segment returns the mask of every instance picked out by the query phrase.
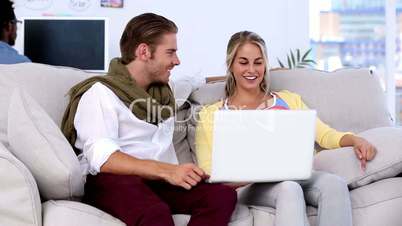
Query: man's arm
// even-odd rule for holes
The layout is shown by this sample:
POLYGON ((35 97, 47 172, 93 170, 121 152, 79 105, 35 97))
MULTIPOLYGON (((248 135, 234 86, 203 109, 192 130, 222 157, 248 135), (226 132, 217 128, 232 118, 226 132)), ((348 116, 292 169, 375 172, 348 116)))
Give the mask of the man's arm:
POLYGON ((174 165, 151 160, 142 160, 127 154, 120 151, 120 146, 115 142, 119 135, 118 130, 119 121, 118 114, 114 107, 114 100, 107 94, 110 92, 104 85, 96 83, 81 97, 74 120, 74 126, 77 131, 77 138, 76 147, 81 149, 88 160, 90 168, 90 172, 95 173, 101 172, 125 175, 136 175, 146 179, 161 180, 165 180, 171 184, 189 189, 201 181, 206 174, 199 168, 192 164, 174 165))
POLYGON ((100 172, 125 175, 136 175, 146 179, 155 180, 163 180, 173 185, 182 187, 189 190, 199 182, 207 177, 203 170, 191 163, 188 164, 176 165, 150 160, 144 160, 133 157, 120 151, 112 153, 106 162, 100 167, 100 172))

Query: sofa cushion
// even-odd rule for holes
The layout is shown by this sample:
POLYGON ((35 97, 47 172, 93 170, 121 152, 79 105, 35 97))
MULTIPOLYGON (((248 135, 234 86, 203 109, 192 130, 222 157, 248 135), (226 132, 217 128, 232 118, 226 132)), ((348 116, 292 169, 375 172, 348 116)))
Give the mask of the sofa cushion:
POLYGON ((225 97, 225 82, 215 82, 213 83, 209 83, 204 85, 200 87, 191 94, 189 98, 190 101, 197 104, 202 105, 212 104, 220 100, 225 97))
POLYGON ((48 199, 72 199, 83 195, 84 177, 81 171, 79 162, 72 148, 58 127, 47 114, 36 102, 33 98, 29 96, 26 92, 16 89, 11 98, 11 103, 9 108, 8 125, 8 139, 11 146, 11 151, 28 167, 35 178, 38 184, 40 192, 43 198, 48 199))
MULTIPOLYGON (((69 201, 57 201, 49 200, 42 205, 43 213, 43 226, 63 226, 78 225, 121 226, 125 226, 125 224, 116 218, 100 210, 88 205, 82 203, 69 201)), ((229 226, 248 226, 252 225, 253 219, 249 209, 245 206, 241 205, 237 205, 233 213, 229 226)), ((172 216, 175 224, 175 226, 186 226, 190 219, 190 215, 178 214, 172 216)))
POLYGON ((393 177, 402 172, 402 128, 385 127, 367 130, 357 135, 365 138, 375 146, 377 150, 377 154, 372 161, 368 162, 366 171, 362 171, 358 160, 356 157, 352 147, 348 147, 332 150, 321 151, 314 159, 314 168, 317 170, 327 171, 338 175, 344 178, 351 189, 363 186, 382 179, 393 177))
POLYGON ((402 216, 400 212, 402 208, 402 178, 389 178, 355 189, 350 192, 352 205, 353 219, 353 226, 376 226, 380 225, 395 226, 400 226, 402 221, 402 216))
POLYGON ((237 204, 234 211, 233 212, 230 221, 229 226, 248 226, 253 225, 253 217, 248 207, 244 205, 240 204, 237 204))
POLYGON ((103 226, 125 226, 125 224, 116 218, 100 210, 88 205, 82 203, 70 201, 57 201, 51 200, 46 202, 42 205, 43 213, 43 226, 70 226, 74 225, 103 226))
MULTIPOLYGON (((270 207, 256 206, 250 206, 250 210, 254 218, 253 226, 274 226, 275 224, 275 218, 276 210, 270 207)), ((317 223, 317 212, 318 214, 317 208, 311 207, 312 206, 307 206, 306 211, 307 216, 310 224, 310 226, 318 226, 317 223)))
POLYGON ((187 138, 187 124, 188 118, 187 120, 189 104, 187 100, 192 91, 192 86, 190 82, 186 81, 176 81, 174 82, 170 82, 170 86, 171 86, 175 97, 177 106, 178 108, 176 112, 175 119, 175 125, 173 138, 173 142, 176 153, 179 163, 186 163, 193 162, 192 156, 189 151, 189 144, 187 138))
POLYGON ((56 123, 58 125, 60 125, 63 114, 67 104, 68 98, 66 95, 68 91, 71 87, 84 79, 95 75, 77 69, 65 67, 59 67, 41 64, 31 63, 20 63, 22 64, 0 65, 0 141, 7 144, 6 136, 7 122, 7 111, 9 104, 11 95, 13 90, 18 87, 27 92, 39 103, 56 123))
MULTIPOLYGON (((393 125, 386 106, 384 92, 381 88, 378 76, 374 73, 367 69, 343 69, 332 72, 327 72, 309 69, 297 69, 295 70, 281 70, 271 72, 271 88, 273 91, 288 90, 300 94, 306 104, 311 108, 316 109, 319 117, 322 120, 337 130, 344 131, 360 132, 373 128, 393 125)), ((224 94, 224 82, 205 85, 191 94, 190 100, 198 104, 211 104, 223 98, 224 94)))
MULTIPOLYGON (((252 226, 253 224, 253 217, 247 206, 241 204, 237 204, 232 214, 229 225, 227 226, 252 226)), ((176 214, 172 216, 175 224, 175 226, 185 226, 187 225, 189 221, 191 216, 189 215, 180 214, 176 214)))
POLYGON ((190 163, 194 162, 193 156, 192 155, 190 151, 189 152, 190 148, 189 140, 187 136, 189 134, 188 131, 188 118, 187 120, 189 109, 180 109, 175 116, 176 120, 175 121, 175 125, 173 137, 173 141, 174 147, 179 163, 190 163))
POLYGON ((178 80, 176 81, 170 81, 169 84, 173 92, 178 108, 180 108, 183 104, 187 102, 187 100, 191 93, 193 88, 191 83, 188 81, 182 80, 184 81, 178 80))
POLYGON ((197 123, 199 119, 199 113, 202 109, 203 105, 196 104, 192 104, 190 109, 188 109, 187 116, 188 119, 186 124, 187 126, 187 140, 189 144, 190 149, 189 150, 189 155, 192 156, 193 162, 196 162, 197 157, 196 159, 195 150, 196 150, 195 143, 195 138, 197 123))
POLYGON ((391 126, 392 122, 386 105, 385 94, 380 85, 379 76, 368 69, 342 69, 332 72, 326 72, 317 70, 305 69, 297 70, 280 70, 272 73, 272 90, 281 90, 286 89, 299 94, 310 108, 317 109, 318 116, 325 122, 340 131, 344 131, 361 132, 369 129, 378 127, 391 126))
POLYGON ((9 226, 41 226, 42 222, 41 205, 40 198, 36 183, 32 175, 27 168, 6 149, 0 141, 0 218, 0 225, 9 226))

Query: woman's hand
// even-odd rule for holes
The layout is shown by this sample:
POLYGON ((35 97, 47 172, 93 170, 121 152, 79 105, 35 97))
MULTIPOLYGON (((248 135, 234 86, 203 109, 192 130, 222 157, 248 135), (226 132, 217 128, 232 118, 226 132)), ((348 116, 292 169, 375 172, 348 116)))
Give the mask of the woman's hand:
POLYGON ((357 136, 353 136, 353 148, 356 155, 359 160, 360 160, 362 169, 365 170, 366 168, 367 161, 368 161, 372 160, 375 156, 377 151, 376 152, 376 148, 373 145, 363 138, 357 136))
POLYGON ((366 140, 364 138, 349 134, 348 134, 344 136, 343 136, 340 142, 341 146, 343 147, 352 146, 356 155, 356 157, 360 160, 361 166, 361 167, 364 171, 366 168, 367 161, 368 161, 372 160, 375 156, 377 151, 375 147, 370 143, 366 140))

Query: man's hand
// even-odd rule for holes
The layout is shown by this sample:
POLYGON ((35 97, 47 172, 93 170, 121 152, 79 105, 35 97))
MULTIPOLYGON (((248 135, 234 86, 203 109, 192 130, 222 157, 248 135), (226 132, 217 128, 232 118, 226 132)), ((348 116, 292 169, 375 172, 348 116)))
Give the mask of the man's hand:
POLYGON ((195 186, 201 181, 207 178, 209 178, 208 177, 202 169, 195 165, 191 163, 186 163, 188 164, 175 165, 170 169, 168 171, 166 175, 165 177, 164 175, 164 180, 173 185, 182 187, 188 190, 189 190, 194 186, 195 186))
POLYGON ((376 148, 373 145, 363 138, 356 136, 354 136, 353 139, 353 148, 356 155, 359 160, 360 160, 362 169, 365 170, 366 168, 367 161, 368 161, 372 160, 375 156, 377 151, 376 152, 376 148))

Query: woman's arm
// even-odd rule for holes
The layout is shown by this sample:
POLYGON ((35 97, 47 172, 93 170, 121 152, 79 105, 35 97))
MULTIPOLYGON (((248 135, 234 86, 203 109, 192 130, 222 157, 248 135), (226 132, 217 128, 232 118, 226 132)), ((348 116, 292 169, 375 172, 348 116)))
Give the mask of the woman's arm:
POLYGON ((199 114, 199 119, 196 126, 195 139, 195 152, 197 160, 197 165, 202 169, 210 176, 211 171, 212 153, 212 144, 213 122, 213 113, 218 109, 212 109, 212 106, 209 106, 202 109, 199 114))
MULTIPOLYGON (((374 158, 376 154, 376 150, 374 146, 366 140, 351 133, 346 133, 340 132, 332 128, 323 122, 317 117, 316 126, 316 141, 320 146, 328 149, 332 149, 341 147, 345 147, 349 146, 353 147, 357 157, 360 160, 363 171, 366 167, 366 163, 374 158)), ((291 109, 309 109, 307 105, 303 101, 301 97, 296 94, 292 93, 287 95, 292 97, 290 98, 288 97, 291 109)))

